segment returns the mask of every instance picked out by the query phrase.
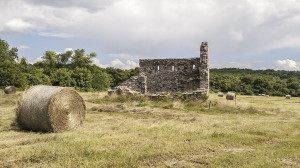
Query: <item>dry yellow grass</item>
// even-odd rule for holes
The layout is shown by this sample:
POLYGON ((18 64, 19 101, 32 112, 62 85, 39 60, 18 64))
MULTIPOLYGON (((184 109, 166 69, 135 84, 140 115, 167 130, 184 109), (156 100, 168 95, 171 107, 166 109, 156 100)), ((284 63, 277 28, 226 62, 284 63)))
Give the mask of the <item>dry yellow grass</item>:
POLYGON ((166 100, 158 102, 139 97, 128 97, 104 98, 105 93, 100 94, 100 99, 95 99, 94 93, 81 93, 87 103, 87 108, 90 109, 95 106, 107 106, 112 110, 101 112, 89 110, 86 116, 86 122, 79 130, 62 133, 41 133, 22 131, 11 125, 14 119, 14 110, 18 95, 0 95, 0 167, 288 167, 300 167, 300 115, 299 111, 300 105, 300 99, 294 98, 288 100, 284 98, 274 97, 238 96, 236 107, 233 101, 228 101, 216 95, 211 95, 208 101, 187 101, 183 102, 166 100), (212 106, 210 112, 207 105, 211 101, 212 106))

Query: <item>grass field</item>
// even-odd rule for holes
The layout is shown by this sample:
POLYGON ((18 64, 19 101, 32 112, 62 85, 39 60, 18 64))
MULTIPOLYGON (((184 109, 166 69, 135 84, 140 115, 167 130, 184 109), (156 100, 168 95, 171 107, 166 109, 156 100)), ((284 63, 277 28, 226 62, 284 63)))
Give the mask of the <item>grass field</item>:
POLYGON ((21 92, 16 95, 8 95, 0 94, 0 167, 140 167, 300 167, 300 98, 293 98, 289 100, 281 97, 238 96, 236 106, 234 101, 227 101, 212 94, 207 101, 197 100, 191 100, 183 101, 166 99, 159 101, 153 101, 141 96, 128 97, 124 96, 112 97, 105 97, 105 93, 101 93, 98 99, 91 93, 79 93, 84 97, 87 107, 86 121, 80 129, 62 133, 42 133, 23 131, 14 126, 14 109, 21 92), (211 107, 209 110, 209 102, 211 102, 211 107))

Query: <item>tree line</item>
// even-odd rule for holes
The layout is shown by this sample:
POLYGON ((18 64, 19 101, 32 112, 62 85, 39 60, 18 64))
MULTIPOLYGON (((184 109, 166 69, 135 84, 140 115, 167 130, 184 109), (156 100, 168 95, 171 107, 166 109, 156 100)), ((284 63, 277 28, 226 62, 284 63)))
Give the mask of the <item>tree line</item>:
MULTIPOLYGON (((30 86, 41 84, 48 85, 70 87, 74 87, 79 90, 84 91, 104 91, 108 89, 117 86, 132 76, 138 75, 139 71, 138 67, 134 69, 124 70, 110 67, 106 68, 101 68, 95 65, 92 60, 97 54, 92 52, 92 53, 87 54, 84 49, 79 49, 72 51, 67 51, 63 53, 58 53, 46 50, 40 61, 33 64, 29 63, 25 58, 18 58, 18 49, 14 47, 11 48, 7 42, 1 39, 0 40, 0 87, 3 88, 10 85, 14 86, 22 90, 30 86)), ((300 96, 300 71, 277 71, 269 69, 267 70, 259 70, 228 68, 222 69, 210 69, 210 90, 213 92, 227 92, 231 91, 245 95, 262 94, 266 94, 274 96, 283 96, 289 94, 293 96, 300 96)))
POLYGON ((223 92, 227 92, 231 91, 243 94, 244 95, 252 95, 265 94, 273 96, 283 96, 285 95, 300 96, 300 71, 283 71, 285 70, 276 71, 271 69, 265 70, 238 69, 236 68, 225 68, 223 69, 210 69, 210 86, 211 91, 217 92, 219 91, 223 92))
POLYGON ((15 46, 11 48, 5 40, 0 39, 0 87, 14 86, 22 90, 30 86, 42 84, 47 85, 70 87, 74 87, 79 90, 84 91, 103 91, 118 85, 132 76, 138 74, 138 68, 129 70, 123 70, 111 67, 107 68, 101 68, 93 64, 93 58, 98 55, 94 52, 87 54, 84 49, 79 49, 72 51, 67 51, 63 53, 58 53, 51 51, 46 51, 39 61, 33 64, 29 63, 25 58, 18 58, 18 50, 15 46))

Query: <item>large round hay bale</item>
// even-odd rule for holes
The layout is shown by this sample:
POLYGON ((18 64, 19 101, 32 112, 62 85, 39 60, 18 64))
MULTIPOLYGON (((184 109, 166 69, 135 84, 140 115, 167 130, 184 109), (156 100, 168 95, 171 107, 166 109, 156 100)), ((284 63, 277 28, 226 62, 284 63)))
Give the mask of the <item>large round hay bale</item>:
POLYGON ((291 99, 291 95, 286 95, 286 99, 291 99))
POLYGON ((15 94, 16 92, 16 88, 12 86, 7 86, 4 90, 5 94, 15 94))
POLYGON ((228 92, 226 96, 226 100, 234 100, 235 98, 235 93, 232 93, 228 92))
POLYGON ((218 97, 223 97, 223 92, 218 92, 218 97))
POLYGON ((72 88, 39 85, 32 87, 27 91, 26 91, 20 100, 18 108, 16 110, 16 120, 19 126, 23 129, 35 131, 48 132, 59 132, 76 129, 78 127, 84 122, 85 118, 85 111, 86 107, 83 98, 72 88))

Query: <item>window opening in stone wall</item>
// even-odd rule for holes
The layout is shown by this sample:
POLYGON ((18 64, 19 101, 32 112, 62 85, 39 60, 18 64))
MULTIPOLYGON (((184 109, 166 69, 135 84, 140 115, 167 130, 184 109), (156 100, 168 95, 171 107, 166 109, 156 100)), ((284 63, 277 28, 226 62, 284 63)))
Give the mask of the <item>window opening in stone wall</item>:
POLYGON ((158 65, 157 68, 158 72, 160 69, 160 67, 158 65))
POLYGON ((175 69, 175 68, 176 67, 172 66, 172 71, 176 70, 175 69))
POLYGON ((197 68, 195 67, 197 66, 193 65, 193 69, 197 68))

